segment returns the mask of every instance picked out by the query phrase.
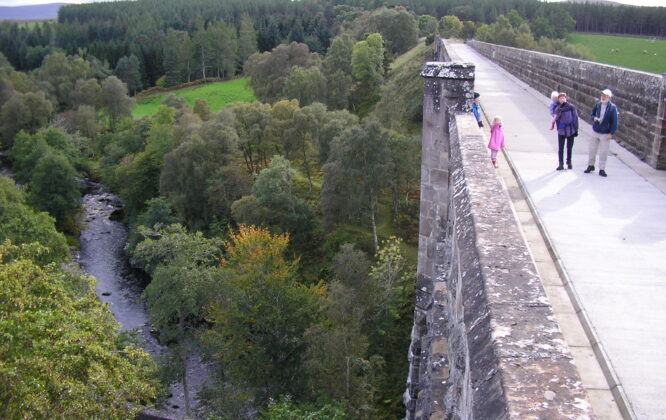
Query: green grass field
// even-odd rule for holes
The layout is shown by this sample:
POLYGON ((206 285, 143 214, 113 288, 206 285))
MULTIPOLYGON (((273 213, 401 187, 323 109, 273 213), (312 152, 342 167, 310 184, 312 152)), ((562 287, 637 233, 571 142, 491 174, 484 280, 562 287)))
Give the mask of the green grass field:
POLYGON ((398 57, 392 62, 390 66, 392 70, 393 70, 399 67, 416 58, 418 55, 423 53, 429 46, 425 45, 425 37, 418 40, 417 46, 398 57))
POLYGON ((136 118, 140 118, 146 116, 155 114, 162 102, 169 94, 173 94, 186 100, 189 105, 193 106, 197 99, 205 99, 213 112, 217 112, 222 108, 227 105, 239 102, 252 102, 256 100, 252 91, 249 85, 249 78, 244 78, 228 81, 208 84, 137 98, 137 103, 131 114, 136 118))
POLYGON ((34 29, 37 25, 41 23, 42 22, 22 22, 18 24, 19 29, 20 28, 34 29))
POLYGON ((569 42, 575 44, 581 44, 588 48, 594 56, 594 61, 655 73, 666 73, 666 40, 654 40, 647 38, 630 37, 607 35, 597 35, 578 33, 569 34, 569 42))

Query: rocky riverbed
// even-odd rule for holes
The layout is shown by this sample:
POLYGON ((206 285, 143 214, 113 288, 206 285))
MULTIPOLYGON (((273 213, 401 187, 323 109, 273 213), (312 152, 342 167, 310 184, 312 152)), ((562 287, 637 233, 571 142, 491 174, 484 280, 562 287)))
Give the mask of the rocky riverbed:
MULTIPOLYGON (((119 221, 122 216, 123 203, 119 197, 104 191, 103 185, 88 181, 80 181, 84 194, 83 201, 82 232, 80 236, 80 252, 75 257, 86 273, 97 279, 96 291, 101 301, 107 304, 124 331, 135 331, 144 349, 155 358, 168 350, 158 342, 146 307, 140 297, 147 280, 129 265, 128 257, 125 251, 128 233, 127 227, 119 221)), ((193 413, 191 417, 196 418, 197 408, 196 393, 203 387, 210 373, 210 367, 201 361, 199 355, 193 354, 189 359, 187 365, 187 374, 191 405, 193 413)), ((178 383, 170 387, 170 395, 161 408, 148 412, 158 418, 180 419, 185 418, 185 406, 182 386, 178 383)))

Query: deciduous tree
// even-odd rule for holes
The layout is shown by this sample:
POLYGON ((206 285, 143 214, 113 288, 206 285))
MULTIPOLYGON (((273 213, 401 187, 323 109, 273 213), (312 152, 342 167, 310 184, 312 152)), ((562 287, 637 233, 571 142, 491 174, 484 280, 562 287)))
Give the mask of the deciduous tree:
POLYGON ((274 156, 268 167, 260 172, 252 188, 252 195, 255 199, 242 199, 232 205, 232 214, 235 220, 240 223, 257 225, 269 228, 273 231, 278 233, 289 232, 302 245, 308 243, 308 236, 313 228, 315 218, 313 209, 302 199, 296 196, 293 191, 293 179, 295 174, 289 161, 281 156, 274 156))
POLYGON ((205 99, 201 98, 197 99, 193 108, 193 112, 200 117, 202 121, 207 121, 212 118, 212 113, 210 107, 205 99))
POLYGON ((211 32, 207 31, 203 21, 200 17, 196 24, 196 30, 192 38, 196 60, 199 70, 203 79, 210 77, 210 73, 208 71, 211 66, 211 57, 213 53, 214 44, 215 40, 211 38, 211 32))
POLYGON ((182 43, 181 39, 183 32, 173 30, 169 30, 163 47, 163 65, 165 72, 165 87, 176 86, 182 82, 182 76, 179 55, 179 48, 181 47, 182 43))
POLYGON ((10 157, 13 163, 13 169, 16 180, 20 183, 27 184, 30 180, 36 165, 40 158, 51 149, 44 138, 39 135, 31 135, 25 132, 20 132, 15 138, 14 143, 10 151, 10 157))
POLYGON ((295 66, 307 68, 320 65, 321 60, 318 54, 314 53, 310 53, 308 45, 294 42, 288 45, 280 45, 271 51, 260 54, 256 53, 250 56, 246 62, 245 71, 251 78, 250 85, 259 99, 265 102, 272 102, 279 98, 282 93, 285 81, 292 67, 295 66))
POLYGON ((323 420, 344 420, 349 418, 348 414, 340 404, 332 403, 327 403, 320 407, 316 407, 312 404, 306 403, 297 403, 289 396, 283 396, 279 401, 275 400, 271 400, 268 405, 266 411, 262 413, 261 419, 268 420, 308 420, 312 419, 323 420))
POLYGON ((95 139, 101 130, 98 121, 98 113, 94 107, 90 105, 81 105, 74 113, 68 130, 73 133, 80 133, 81 135, 91 139, 95 139))
POLYGON ((91 76, 90 64, 79 57, 67 56, 60 52, 55 52, 45 57, 42 65, 37 72, 38 79, 54 99, 58 109, 62 110, 71 106, 71 93, 74 89, 76 81, 80 79, 86 79, 91 76))
POLYGON ((328 294, 321 301, 322 322, 315 324, 308 329, 305 336, 308 345, 305 357, 309 391, 313 398, 324 395, 338 401, 345 401, 351 417, 358 419, 375 419, 372 401, 376 392, 372 370, 376 368, 371 361, 367 359, 368 340, 361 330, 363 310, 357 304, 354 291, 338 282, 333 282, 328 289, 328 294))
POLYGON ((100 99, 102 105, 105 109, 107 114, 110 119, 112 128, 115 128, 116 124, 120 119, 131 115, 131 111, 134 101, 128 96, 127 87, 122 81, 115 76, 110 76, 102 82, 100 99))
POLYGON ((320 103, 316 103, 297 110, 293 115, 293 126, 284 134, 289 140, 287 143, 289 147, 288 151, 295 161, 299 162, 304 171, 308 180, 309 192, 313 190, 312 173, 311 165, 316 155, 316 147, 318 143, 319 131, 320 127, 326 120, 326 107, 320 103))
POLYGON ((344 34, 335 38, 332 42, 322 63, 322 70, 327 80, 328 92, 326 96, 328 105, 330 109, 346 109, 349 105, 349 97, 351 93, 352 79, 352 68, 351 64, 354 45, 354 39, 348 34, 344 34))
POLYGON ((511 9, 507 15, 507 17, 512 26, 517 29, 523 24, 527 22, 525 20, 516 9, 511 9))
POLYGON ((211 49, 210 61, 212 68, 212 76, 219 78, 228 78, 234 76, 237 63, 238 41, 238 37, 234 28, 228 25, 223 21, 219 21, 208 24, 207 35, 211 41, 210 45, 211 49))
POLYGON ((381 191, 387 184, 387 175, 390 171, 390 163, 388 144, 378 122, 370 121, 361 126, 349 127, 335 139, 327 162, 324 166, 324 181, 320 206, 326 219, 332 222, 353 219, 360 216, 369 217, 372 229, 375 249, 379 249, 376 226, 377 200, 381 191))
POLYGON ((115 169, 115 181, 119 187, 120 194, 125 201, 128 214, 130 218, 134 217, 145 208, 145 202, 159 195, 159 179, 163 164, 164 155, 171 150, 173 141, 172 129, 168 124, 155 124, 150 130, 147 137, 145 150, 135 155, 126 155, 115 169))
POLYGON ((78 210, 81 205, 80 201, 81 197, 75 180, 76 172, 64 155, 55 151, 49 151, 39 159, 34 169, 30 184, 30 202, 37 208, 47 212, 53 216, 61 227, 64 225, 65 220, 73 216, 74 212, 78 210))
POLYGON ((420 15, 417 22, 419 31, 419 37, 425 37, 436 33, 438 26, 438 20, 434 16, 428 15, 420 15))
POLYGON ((155 229, 155 226, 139 230, 144 239, 136 248, 132 255, 140 267, 152 275, 160 265, 172 265, 182 258, 189 264, 205 267, 217 264, 221 251, 221 242, 217 239, 205 238, 201 232, 189 233, 182 225, 174 224, 155 229))
POLYGON ((442 17, 439 23, 439 33, 443 36, 447 38, 456 38, 461 36, 463 29, 463 24, 457 16, 452 16, 450 15, 442 17))
POLYGON ((47 100, 42 92, 29 92, 24 94, 18 93, 13 95, 2 107, 0 111, 0 129, 2 130, 3 148, 8 149, 13 145, 13 137, 21 130, 26 130, 29 132, 34 132, 40 127, 46 124, 51 115, 53 109, 51 103, 47 100))
POLYGON ((352 103, 354 108, 362 115, 368 112, 370 108, 379 98, 379 89, 383 79, 383 64, 384 50, 383 41, 381 35, 376 32, 367 36, 366 40, 356 43, 352 55, 352 74, 354 79, 354 83, 352 91, 352 103))
POLYGON ((253 103, 240 103, 230 106, 229 109, 234 113, 237 122, 236 129, 239 139, 239 145, 243 154, 246 169, 251 173, 257 173, 262 168, 268 166, 269 157, 276 151, 275 145, 267 137, 265 131, 272 117, 272 110, 270 105, 257 102, 253 103))
POLYGON ((232 232, 226 246, 226 254, 220 265, 220 291, 215 303, 210 309, 209 320, 214 326, 207 334, 207 340, 226 377, 245 384, 249 390, 254 391, 256 404, 262 405, 270 398, 287 393, 299 396, 304 384, 302 359, 305 346, 304 333, 315 318, 315 311, 321 291, 316 287, 307 287, 299 283, 297 273, 297 263, 286 261, 285 254, 289 240, 289 235, 273 235, 264 229, 242 226, 237 234, 232 232))
POLYGON ((38 265, 42 266, 52 262, 59 263, 67 262, 70 257, 69 248, 64 235, 57 231, 55 227, 55 219, 44 212, 37 212, 27 205, 27 199, 22 191, 18 190, 12 180, 4 176, 0 176, 0 244, 7 240, 17 244, 24 244, 35 242, 42 244, 48 251, 35 256, 34 260, 38 265))
POLYGON ((294 65, 285 80, 283 90, 283 96, 288 99, 295 99, 299 101, 300 106, 306 106, 315 102, 319 102, 323 103, 327 102, 326 94, 327 92, 327 81, 318 67, 302 68, 294 65))
POLYGON ((350 127, 357 125, 359 120, 357 116, 343 109, 342 111, 327 112, 327 119, 323 124, 319 130, 318 141, 319 163, 322 167, 328 159, 330 153, 330 149, 333 141, 341 132, 350 127))
POLYGON ((71 93, 71 98, 72 108, 75 109, 82 105, 88 105, 96 108, 99 106, 101 89, 97 79, 92 78, 90 79, 80 79, 76 81, 74 89, 71 93))
POLYGON ((35 244, 15 247, 7 243, 0 246, 0 334, 3 338, 0 342, 0 400, 4 416, 11 418, 37 417, 42 418, 52 417, 55 413, 66 418, 130 418, 157 395, 157 387, 152 375, 154 367, 148 355, 141 350, 121 340, 118 335, 119 327, 108 308, 95 295, 92 280, 59 270, 52 266, 41 268, 33 262, 34 256, 48 251, 35 244))
POLYGON ((418 29, 416 20, 413 14, 402 7, 394 8, 383 8, 373 11, 368 18, 369 31, 380 33, 388 53, 394 56, 404 53, 416 45, 418 36, 418 29))
MULTIPOLYGON (((238 137, 233 127, 233 123, 226 124, 222 115, 218 113, 214 118, 206 122, 173 150, 164 157, 164 165, 160 177, 160 192, 167 197, 176 211, 192 229, 203 229, 209 224, 214 215, 208 205, 207 187, 219 168, 227 167, 238 153, 238 137)), ((226 118, 233 121, 233 114, 225 109, 226 118)))
POLYGON ((184 389, 186 415, 190 415, 190 399, 187 378, 183 368, 191 351, 191 344, 204 317, 206 307, 210 300, 213 278, 211 267, 216 262, 219 255, 219 244, 214 240, 205 239, 200 233, 190 235, 176 224, 149 234, 154 237, 158 235, 159 239, 148 238, 138 244, 132 255, 152 273, 151 281, 144 291, 143 296, 150 310, 151 322, 160 330, 160 341, 169 347, 173 353, 179 360, 176 377, 181 380, 184 389))

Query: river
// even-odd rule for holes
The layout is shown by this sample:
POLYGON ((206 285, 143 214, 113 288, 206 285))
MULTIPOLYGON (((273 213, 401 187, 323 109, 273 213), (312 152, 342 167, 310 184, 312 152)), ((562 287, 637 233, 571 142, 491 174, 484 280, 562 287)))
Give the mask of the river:
MULTIPOLYGON (((160 345, 150 322, 148 310, 140 297, 146 282, 129 264, 125 249, 129 230, 123 223, 112 220, 112 214, 122 211, 123 203, 116 195, 106 192, 101 184, 88 181, 81 181, 83 192, 83 207, 82 232, 80 236, 80 251, 76 257, 86 274, 97 278, 96 291, 101 301, 107 304, 124 331, 135 331, 144 349, 154 357, 164 353, 167 349, 160 345)), ((201 361, 196 353, 189 358, 187 365, 187 374, 192 412, 191 417, 195 419, 199 406, 196 400, 196 394, 204 385, 210 374, 210 367, 201 361)), ((170 396, 160 408, 148 411, 148 414, 170 419, 185 419, 185 406, 182 386, 179 382, 170 387, 170 396)))

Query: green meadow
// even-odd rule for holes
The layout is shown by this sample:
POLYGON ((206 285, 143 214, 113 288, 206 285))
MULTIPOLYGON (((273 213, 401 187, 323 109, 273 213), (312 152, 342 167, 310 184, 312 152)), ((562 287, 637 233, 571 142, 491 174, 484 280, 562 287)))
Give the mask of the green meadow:
POLYGON ((42 22, 38 22, 34 21, 32 22, 22 22, 18 24, 18 27, 21 28, 32 29, 34 28, 42 22))
POLYGON ((197 99, 203 99, 207 101, 208 105, 213 112, 217 112, 222 108, 227 105, 239 102, 252 102, 256 100, 251 88, 249 86, 249 78, 242 78, 229 81, 206 84, 145 96, 138 96, 136 104, 131 114, 136 118, 155 114, 165 98, 169 95, 173 94, 184 99, 190 106, 194 106, 197 99))
POLYGON ((414 59, 420 54, 424 51, 430 47, 425 44, 425 38, 420 38, 416 47, 413 48, 395 59, 395 60, 391 65, 391 69, 393 70, 409 62, 414 59))
POLYGON ((605 35, 597 35, 578 33, 571 33, 568 39, 570 43, 583 45, 589 49, 594 57, 594 61, 654 73, 666 73, 666 40, 660 39, 605 35))

